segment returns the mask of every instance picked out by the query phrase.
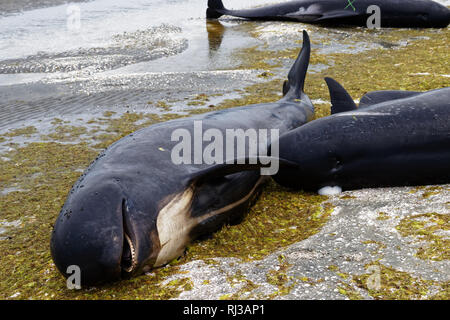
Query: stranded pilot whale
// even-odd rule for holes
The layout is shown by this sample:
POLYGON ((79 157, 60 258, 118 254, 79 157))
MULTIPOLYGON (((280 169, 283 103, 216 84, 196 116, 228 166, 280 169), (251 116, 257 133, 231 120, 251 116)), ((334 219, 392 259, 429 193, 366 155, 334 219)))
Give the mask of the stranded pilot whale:
POLYGON ((307 23, 312 23, 334 25, 346 25, 367 26, 367 21, 374 12, 369 7, 375 5, 380 8, 380 21, 381 27, 401 27, 424 28, 445 28, 450 22, 450 10, 446 7, 440 4, 430 0, 311 0, 289 1, 253 9, 237 10, 229 10, 224 7, 222 0, 208 0, 207 18, 214 19, 224 15, 244 18, 252 20, 269 20, 292 21, 307 23))
POLYGON ((177 143, 171 140, 173 132, 179 128, 192 134, 195 121, 202 121, 203 129, 212 129, 222 133, 229 129, 276 129, 282 134, 311 120, 314 114, 314 107, 303 89, 310 56, 310 43, 308 34, 303 32, 303 48, 287 76, 289 89, 286 95, 277 102, 253 105, 223 110, 157 124, 139 130, 112 144, 94 161, 74 185, 55 223, 51 240, 51 253, 55 264, 60 272, 67 277, 66 271, 69 266, 76 265, 81 269, 81 285, 92 285, 131 277, 151 268, 161 266, 182 255, 187 244, 194 239, 217 230, 223 225, 240 220, 251 204, 264 177, 256 170, 251 170, 244 165, 174 164, 170 152, 177 143))
POLYGON ((373 187, 408 186, 415 185, 442 184, 450 182, 450 87, 424 92, 396 91, 381 91, 371 92, 362 97, 359 109, 344 88, 331 78, 326 78, 330 93, 332 105, 332 115, 308 123, 281 136, 279 140, 279 157, 296 165, 287 167, 281 166, 274 178, 281 185, 292 188, 316 191, 328 187, 339 190, 346 190, 373 187))

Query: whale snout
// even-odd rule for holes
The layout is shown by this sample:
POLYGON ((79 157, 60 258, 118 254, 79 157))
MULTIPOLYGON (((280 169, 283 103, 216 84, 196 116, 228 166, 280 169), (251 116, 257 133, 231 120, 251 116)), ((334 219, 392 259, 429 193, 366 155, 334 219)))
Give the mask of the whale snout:
POLYGON ((123 273, 132 272, 136 265, 136 247, 133 243, 134 236, 127 224, 128 217, 124 217, 126 200, 118 186, 113 183, 94 187, 80 186, 73 189, 60 213, 54 227, 51 242, 51 253, 55 264, 60 272, 67 277, 72 275, 66 272, 71 265, 79 268, 81 285, 92 285, 119 280, 123 273))
POLYGON ((430 11, 430 15, 427 19, 434 25, 432 26, 443 28, 447 27, 450 23, 450 9, 445 6, 438 3, 433 3, 433 7, 430 11))

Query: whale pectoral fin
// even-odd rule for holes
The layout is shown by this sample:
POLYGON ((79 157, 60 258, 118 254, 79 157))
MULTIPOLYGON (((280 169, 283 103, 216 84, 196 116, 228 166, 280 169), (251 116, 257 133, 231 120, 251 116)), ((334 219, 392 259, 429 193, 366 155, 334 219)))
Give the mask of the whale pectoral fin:
POLYGON ((217 164, 196 172, 188 176, 188 184, 196 183, 199 184, 212 179, 216 179, 222 177, 232 174, 247 171, 252 171, 257 170, 263 168, 267 168, 271 167, 272 161, 276 161, 280 167, 298 167, 298 165, 288 160, 272 157, 258 157, 250 157, 240 158, 234 159, 233 163, 229 163, 217 164))
POLYGON ((315 21, 319 22, 321 21, 337 19, 355 17, 359 15, 360 15, 360 13, 347 9, 345 9, 340 10, 336 10, 323 13, 321 17, 317 18, 315 21))
POLYGON ((363 108, 380 103, 387 101, 395 100, 400 99, 412 97, 422 93, 423 92, 407 91, 376 91, 370 92, 365 94, 361 99, 359 104, 359 108, 363 108))
POLYGON ((341 113, 342 112, 353 111, 357 109, 357 107, 352 98, 349 94, 338 82, 331 78, 326 77, 325 80, 328 86, 330 94, 331 102, 332 106, 331 107, 331 114, 341 113))

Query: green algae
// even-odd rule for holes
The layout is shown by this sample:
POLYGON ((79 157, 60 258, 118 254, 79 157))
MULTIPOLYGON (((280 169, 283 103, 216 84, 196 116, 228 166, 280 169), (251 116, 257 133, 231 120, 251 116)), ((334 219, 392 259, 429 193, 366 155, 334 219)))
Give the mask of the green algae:
POLYGON ((340 199, 356 199, 356 197, 351 195, 347 195, 349 194, 342 196, 341 195, 340 199))
POLYGON ((69 142, 78 141, 81 135, 83 135, 87 133, 87 128, 80 126, 64 125, 60 125, 55 128, 53 132, 47 135, 41 137, 42 140, 52 140, 64 142, 66 141, 69 142))
POLYGON ((167 102, 163 101, 158 101, 156 104, 157 107, 165 111, 169 111, 170 110, 170 106, 167 102))
POLYGON ((373 266, 379 270, 380 281, 378 286, 372 286, 369 278, 374 276, 371 274, 366 274, 353 276, 354 283, 360 288, 366 290, 369 295, 375 299, 392 300, 415 300, 433 298, 429 296, 432 291, 437 291, 434 296, 442 296, 444 292, 448 293, 448 282, 440 283, 435 281, 420 279, 413 276, 406 272, 400 271, 377 262, 375 262, 370 264, 366 265, 366 270, 373 266))
POLYGON ((339 270, 338 266, 334 265, 330 265, 326 268, 329 270, 335 272, 339 270))
POLYGON ((188 106, 193 106, 206 105, 209 100, 210 102, 210 100, 207 94, 197 94, 192 100, 187 103, 188 106))
POLYGON ((36 127, 32 126, 28 126, 26 127, 10 130, 3 135, 6 137, 11 137, 24 136, 28 137, 32 135, 33 134, 37 133, 37 131, 36 127))
POLYGON ((282 254, 278 258, 279 264, 277 269, 273 269, 268 271, 266 275, 267 281, 270 284, 277 287, 277 291, 269 295, 268 299, 272 299, 279 296, 283 296, 288 294, 294 288, 295 284, 295 279, 291 276, 287 275, 287 271, 289 270, 292 265, 287 262, 286 258, 282 254))
MULTIPOLYGON (((400 30, 379 32, 378 39, 393 42, 408 38, 417 38, 406 46, 397 48, 393 50, 373 49, 353 54, 345 53, 322 55, 312 52, 311 57, 311 63, 319 62, 329 67, 321 72, 308 73, 305 86, 305 92, 313 99, 323 99, 329 96, 327 87, 323 79, 326 76, 334 78, 342 84, 355 99, 360 97, 366 92, 378 90, 413 90, 422 91, 445 87, 450 85, 450 79, 441 75, 449 73, 450 54, 448 50, 448 42, 450 35, 450 29, 422 31, 416 30, 400 30), (427 38, 418 38, 424 36, 425 33, 427 38)), ((283 56, 293 59, 298 55, 298 47, 283 51, 283 56)))
POLYGON ((249 212, 247 217, 242 223, 232 226, 225 226, 221 231, 214 234, 207 240, 195 242, 188 250, 186 259, 192 260, 210 257, 213 251, 215 257, 234 257, 242 259, 243 261, 260 260, 276 250, 307 238, 317 233, 326 222, 332 210, 331 206, 323 203, 327 198, 319 195, 300 192, 294 192, 281 188, 271 181, 265 188, 259 199, 249 212))
POLYGON ((422 192, 422 197, 426 199, 430 198, 431 196, 438 195, 444 189, 440 186, 430 186, 425 188, 423 194, 422 192))
POLYGON ((381 221, 388 220, 390 219, 389 215, 385 212, 379 212, 378 215, 379 216, 375 219, 381 221))
POLYGON ((45 292, 49 279, 53 279, 54 289, 59 288, 62 282, 54 267, 50 257, 49 246, 50 237, 55 216, 59 211, 71 186, 79 176, 79 170, 87 166, 96 153, 84 144, 72 145, 53 143, 32 143, 24 147, 16 149, 6 154, 10 161, 0 161, 1 187, 17 186, 28 191, 17 191, 1 196, 0 207, 2 218, 11 221, 21 219, 22 227, 13 229, 10 240, 0 241, 0 267, 3 276, 0 282, 0 297, 4 299, 16 292, 20 292, 22 297, 36 297, 45 292))
POLYGON ((396 228, 403 237, 410 237, 414 238, 414 242, 426 242, 418 248, 416 254, 417 257, 424 260, 441 261, 450 259, 450 240, 440 233, 448 232, 450 229, 450 214, 425 213, 411 216, 402 219, 396 228))
POLYGON ((349 300, 362 300, 364 299, 362 296, 354 287, 347 283, 343 281, 340 281, 338 287, 337 285, 338 292, 342 295, 346 296, 349 300))
POLYGON ((255 283, 248 279, 243 275, 241 270, 237 270, 235 274, 227 276, 227 281, 232 288, 239 286, 239 290, 237 292, 222 297, 222 300, 239 300, 248 299, 253 291, 260 286, 255 284, 255 283))
MULTIPOLYGON (((169 281, 166 285, 165 283, 165 288, 171 290, 175 290, 180 291, 176 293, 180 293, 186 291, 190 291, 192 290, 194 285, 190 278, 180 278, 182 279, 177 279, 169 281)), ((173 292, 172 295, 174 295, 173 292)))
POLYGON ((379 241, 371 240, 365 240, 367 241, 363 241, 362 243, 369 246, 369 249, 366 251, 369 251, 373 256, 380 255, 381 251, 387 247, 385 244, 379 241))
POLYGON ((345 280, 340 281, 337 287, 339 293, 351 300, 359 300, 364 299, 360 291, 361 290, 376 300, 416 300, 420 299, 441 300, 448 300, 449 294, 449 281, 440 282, 418 278, 406 272, 400 271, 382 264, 378 260, 365 265, 367 273, 355 275, 341 272, 337 266, 331 266, 328 268, 345 280))

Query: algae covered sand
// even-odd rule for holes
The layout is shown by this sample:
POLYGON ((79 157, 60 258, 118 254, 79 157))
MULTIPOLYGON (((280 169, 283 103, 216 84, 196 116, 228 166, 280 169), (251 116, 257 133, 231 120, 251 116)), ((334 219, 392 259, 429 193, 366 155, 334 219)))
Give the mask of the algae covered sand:
MULTIPOLYGON (((185 256, 165 267, 135 278, 101 287, 67 290, 65 279, 57 272, 50 257, 49 244, 53 224, 72 185, 103 148, 120 138, 144 126, 192 114, 276 100, 280 97, 282 82, 300 47, 302 25, 282 23, 276 25, 288 32, 278 37, 272 34, 271 25, 247 22, 233 25, 232 29, 249 34, 258 44, 233 51, 232 57, 236 62, 235 70, 252 70, 258 75, 257 80, 240 89, 221 95, 214 92, 200 92, 187 99, 156 99, 150 103, 158 108, 158 112, 125 111, 114 109, 91 117, 44 119, 40 122, 20 124, 0 134, 0 299, 230 299, 243 298, 270 299, 346 299, 449 299, 448 222, 450 195, 448 186, 366 190, 351 192, 331 198, 283 189, 272 182, 268 183, 242 223, 234 226, 226 226, 209 239, 195 242, 189 247, 185 256), (174 112, 175 106, 183 112, 174 112)), ((329 98, 323 77, 330 76, 341 82, 356 100, 368 91, 386 89, 427 90, 450 85, 450 74, 448 46, 449 30, 391 30, 337 29, 330 31, 308 26, 313 45, 310 70, 304 90, 316 104, 318 117, 329 114, 329 98), (363 47, 366 42, 379 44, 372 47, 363 47)))

